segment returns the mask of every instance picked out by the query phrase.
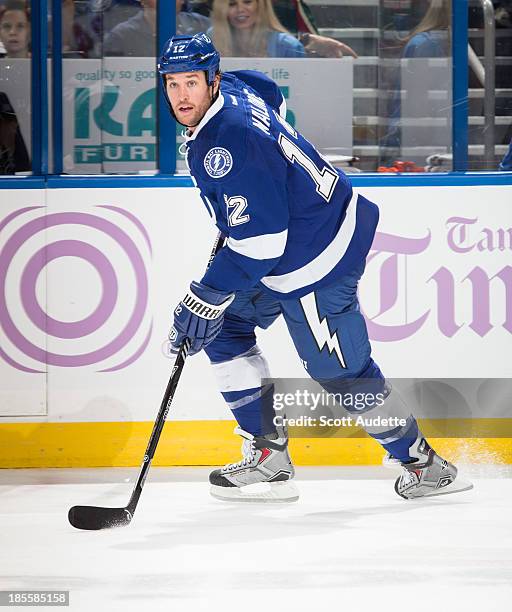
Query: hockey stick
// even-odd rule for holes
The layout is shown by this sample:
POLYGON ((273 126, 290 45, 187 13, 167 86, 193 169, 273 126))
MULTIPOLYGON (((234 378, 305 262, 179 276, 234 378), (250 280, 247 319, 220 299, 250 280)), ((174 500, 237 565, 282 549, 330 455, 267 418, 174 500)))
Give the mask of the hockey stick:
MULTIPOLYGON (((168 413, 185 363, 190 345, 188 337, 180 346, 156 419, 143 460, 138 478, 127 506, 117 508, 89 506, 74 506, 69 510, 68 517, 69 521, 74 528, 85 530, 99 530, 114 527, 127 525, 131 522, 141 494, 168 413)), ((222 246, 224 241, 222 235, 219 233, 214 244, 207 267, 209 267, 215 256, 222 246)))

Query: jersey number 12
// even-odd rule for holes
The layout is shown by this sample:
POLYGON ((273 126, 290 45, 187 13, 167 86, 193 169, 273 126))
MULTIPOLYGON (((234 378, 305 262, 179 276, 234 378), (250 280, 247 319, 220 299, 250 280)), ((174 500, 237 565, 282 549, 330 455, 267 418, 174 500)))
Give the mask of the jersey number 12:
POLYGON ((242 196, 233 196, 229 198, 224 196, 226 202, 227 208, 228 222, 229 226, 234 227, 245 223, 250 220, 250 216, 247 214, 243 214, 247 207, 247 199, 242 196))
POLYGON ((338 173, 327 164, 320 170, 312 159, 305 154, 296 144, 287 138, 284 134, 280 133, 278 141, 285 156, 292 163, 296 162, 303 167, 313 180, 316 185, 316 190, 328 203, 332 195, 336 184, 339 178, 338 173))

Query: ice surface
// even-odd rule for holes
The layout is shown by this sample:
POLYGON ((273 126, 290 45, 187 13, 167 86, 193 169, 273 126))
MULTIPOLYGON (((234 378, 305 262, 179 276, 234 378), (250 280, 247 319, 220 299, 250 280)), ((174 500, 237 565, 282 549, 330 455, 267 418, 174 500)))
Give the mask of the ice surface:
POLYGON ((405 501, 393 492, 394 473, 382 468, 299 468, 297 482, 302 496, 298 503, 282 505, 225 503, 209 497, 206 468, 152 468, 132 523, 128 527, 98 532, 80 532, 67 523, 68 507, 77 504, 125 506, 138 470, 0 470, 0 590, 70 590, 70 609, 90 612, 163 610, 176 612, 277 610, 288 611, 401 611, 499 611, 512 610, 512 474, 510 469, 479 471, 472 491, 429 499, 405 501))

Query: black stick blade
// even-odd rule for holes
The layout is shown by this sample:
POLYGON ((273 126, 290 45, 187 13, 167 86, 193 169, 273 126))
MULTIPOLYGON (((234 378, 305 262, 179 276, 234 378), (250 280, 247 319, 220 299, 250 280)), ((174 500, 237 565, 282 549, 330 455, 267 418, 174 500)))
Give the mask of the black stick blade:
POLYGON ((131 521, 133 515, 125 508, 113 508, 89 506, 74 506, 69 510, 68 517, 69 521, 72 526, 78 529, 87 530, 99 530, 128 525, 131 521))

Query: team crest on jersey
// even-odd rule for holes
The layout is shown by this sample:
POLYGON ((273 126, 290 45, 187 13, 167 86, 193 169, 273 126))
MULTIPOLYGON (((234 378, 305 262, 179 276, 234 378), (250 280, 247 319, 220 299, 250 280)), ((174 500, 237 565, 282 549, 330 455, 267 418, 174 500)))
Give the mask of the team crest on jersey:
POLYGON ((206 155, 204 161, 204 167, 209 176, 213 178, 220 178, 226 175, 232 169, 233 161, 231 154, 226 148, 216 147, 211 149, 206 155))

